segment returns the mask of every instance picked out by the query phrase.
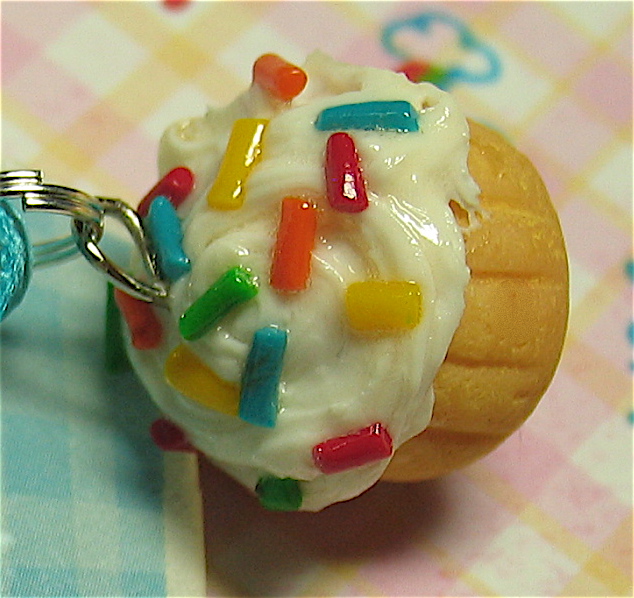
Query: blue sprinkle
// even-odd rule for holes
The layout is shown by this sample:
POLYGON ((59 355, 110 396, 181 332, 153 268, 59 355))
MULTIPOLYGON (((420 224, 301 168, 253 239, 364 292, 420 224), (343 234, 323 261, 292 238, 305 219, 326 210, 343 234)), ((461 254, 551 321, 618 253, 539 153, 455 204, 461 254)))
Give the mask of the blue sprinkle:
POLYGON ((157 254, 160 272, 169 280, 173 282, 191 270, 190 260, 184 252, 182 246, 183 235, 180 220, 174 207, 167 197, 161 195, 156 197, 151 204, 145 222, 148 227, 157 254))
POLYGON ((419 131, 417 112, 409 102, 403 101, 373 101, 361 103, 341 105, 324 109, 318 116, 314 126, 321 131, 348 130, 386 130, 402 132, 415 132, 419 131))
POLYGON ((634 425, 634 410, 633 411, 629 411, 631 412, 628 414, 628 422, 632 425, 634 425))
POLYGON ((254 425, 270 428, 275 426, 278 408, 278 389, 287 342, 287 331, 273 326, 269 326, 260 329, 255 332, 251 349, 248 355, 242 381, 239 415, 243 420, 254 425))

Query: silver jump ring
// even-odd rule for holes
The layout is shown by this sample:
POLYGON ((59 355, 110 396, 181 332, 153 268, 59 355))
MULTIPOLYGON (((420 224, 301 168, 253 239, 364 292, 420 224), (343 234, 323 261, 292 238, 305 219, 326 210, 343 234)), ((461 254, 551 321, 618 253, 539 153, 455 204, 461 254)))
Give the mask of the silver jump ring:
POLYGON ((114 285, 135 297, 148 302, 161 301, 167 297, 168 289, 160 277, 155 254, 140 217, 137 212, 120 200, 92 196, 76 189, 43 183, 41 171, 32 170, 0 171, 0 199, 21 199, 23 210, 45 212, 68 216, 72 219, 71 235, 34 244, 33 251, 36 263, 56 262, 78 249, 91 265, 108 277, 114 285), (145 282, 127 273, 109 259, 98 245, 104 233, 104 221, 106 216, 111 216, 119 220, 130 234, 141 256, 149 281, 145 282))
MULTIPOLYGON (((42 211, 69 216, 87 223, 92 227, 96 235, 100 238, 103 232, 103 212, 90 195, 77 190, 61 186, 42 183, 42 171, 30 170, 0 172, 0 198, 9 199, 21 199, 22 210, 26 213, 32 211, 42 211)), ((73 234, 63 236, 33 243, 32 247, 35 266, 62 260, 75 254, 77 249, 73 234)))
POLYGON ((138 213, 120 200, 100 197, 99 202, 104 214, 112 216, 125 226, 134 241, 142 259, 144 267, 150 278, 150 282, 145 282, 128 274, 111 262, 98 245, 100 239, 99 232, 92 227, 85 221, 78 219, 73 220, 74 232, 78 248, 84 257, 97 269, 103 273, 118 287, 135 297, 145 301, 154 302, 164 300, 169 292, 160 277, 155 255, 138 213))

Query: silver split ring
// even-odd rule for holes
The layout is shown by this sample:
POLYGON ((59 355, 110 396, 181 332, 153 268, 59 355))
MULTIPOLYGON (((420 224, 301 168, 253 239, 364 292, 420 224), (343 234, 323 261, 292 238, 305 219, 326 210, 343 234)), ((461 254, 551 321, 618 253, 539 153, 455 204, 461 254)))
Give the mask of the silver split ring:
POLYGON ((137 212, 120 200, 93 196, 72 188, 42 183, 42 171, 31 170, 0 171, 0 199, 21 199, 23 212, 42 212, 64 215, 72 218, 70 235, 33 243, 33 266, 57 261, 69 257, 78 250, 88 260, 90 264, 105 275, 117 287, 139 299, 150 302, 160 301, 166 298, 168 293, 167 284, 161 279, 151 241, 147 235, 141 219, 137 212), (141 280, 123 270, 109 259, 99 247, 104 231, 105 219, 109 216, 115 218, 124 225, 141 257, 148 281, 141 280))
MULTIPOLYGON (((32 170, 0 171, 0 198, 9 199, 20 199, 23 212, 36 211, 42 211, 69 216, 87 223, 93 230, 96 236, 101 237, 103 230, 103 213, 90 195, 77 190, 56 185, 43 184, 41 171, 32 170)), ((77 248, 74 235, 68 235, 36 242, 32 244, 34 266, 55 262, 75 255, 77 248)))

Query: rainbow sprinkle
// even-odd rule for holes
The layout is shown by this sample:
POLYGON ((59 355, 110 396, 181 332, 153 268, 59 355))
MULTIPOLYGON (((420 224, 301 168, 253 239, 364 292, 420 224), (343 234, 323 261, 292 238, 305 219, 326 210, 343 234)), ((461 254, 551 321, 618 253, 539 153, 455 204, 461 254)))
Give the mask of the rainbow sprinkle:
POLYGON ((315 446, 312 451, 314 463, 323 473, 330 474, 336 473, 390 457, 393 449, 392 440, 386 428, 380 423, 375 423, 367 427, 352 433, 339 437, 329 439, 315 446))
POLYGON ((266 54, 259 57, 255 62, 253 68, 253 82, 259 86, 270 95, 281 101, 288 102, 301 93, 305 87, 307 82, 307 75, 301 68, 289 63, 280 57, 274 54, 266 54))
POLYGON ((114 299, 127 325, 131 335, 131 342, 134 347, 139 350, 148 350, 156 348, 161 344, 163 337, 162 325, 155 312, 153 306, 149 303, 133 297, 124 292, 119 289, 114 289, 114 299))
POLYGON ((327 194, 331 207, 339 212, 356 213, 363 211, 368 207, 368 199, 366 191, 365 182, 359 163, 359 159, 354 141, 346 132, 337 132, 330 136, 326 145, 326 155, 325 170, 327 194))
POLYGON ((298 481, 291 478, 280 478, 273 476, 264 476, 259 480, 255 490, 261 504, 269 510, 278 511, 295 511, 300 508, 303 500, 301 489, 298 481))
POLYGON ((185 340, 196 340, 205 334, 224 316, 235 307, 255 297, 258 292, 258 287, 250 272, 242 267, 234 267, 227 271, 209 287, 207 291, 200 297, 184 312, 179 321, 179 331, 185 340))
POLYGON ((154 199, 150 205, 147 217, 145 219, 145 223, 148 227, 154 248, 157 254, 159 269, 162 275, 170 281, 175 281, 190 271, 191 267, 190 260, 182 248, 183 235, 180 219, 173 205, 166 196, 160 195, 154 199))
POLYGON ((150 434, 153 441, 157 447, 164 451, 187 452, 196 452, 195 448, 189 441, 184 431, 178 426, 172 422, 163 418, 159 418, 153 422, 150 428, 150 434))
POLYGON ((277 416, 279 383, 281 375, 284 355, 287 344, 288 331, 272 326, 268 326, 255 331, 251 348, 246 363, 242 380, 239 411, 240 418, 247 422, 258 426, 270 428, 275 426, 277 416))
POLYGON ((243 118, 235 121, 218 174, 207 196, 209 207, 220 210, 231 210, 238 209, 243 205, 246 181, 251 171, 260 159, 261 153, 262 139, 268 120, 251 118, 243 118))
POLYGON ((173 169, 166 173, 146 195, 141 201, 136 210, 141 217, 147 216, 151 204, 157 196, 166 196, 176 209, 185 201, 194 188, 195 180, 194 174, 187 168, 182 166, 173 169))
POLYGON ((418 132, 419 128, 417 112, 409 102, 397 100, 398 101, 374 101, 352 104, 339 105, 324 109, 318 116, 314 126, 321 131, 346 130, 376 130, 406 132, 418 132))
POLYGON ((235 385, 223 380, 206 365, 202 362, 198 356, 185 345, 179 345, 168 357, 165 364, 165 376, 168 382, 180 393, 204 406, 233 417, 238 414, 239 398, 239 388, 235 385))
POLYGON ((347 288, 346 297, 346 312, 349 323, 353 329, 360 331, 393 332, 403 331, 415 328, 420 323, 423 314, 422 295, 419 285, 415 282, 399 281, 369 280, 353 283, 347 288))
POLYGON ((311 268, 312 253, 315 242, 315 235, 317 227, 317 210, 313 204, 301 198, 295 197, 287 197, 282 202, 281 216, 277 232, 276 241, 270 275, 270 284, 274 289, 284 292, 295 292, 304 290, 308 286, 311 268))

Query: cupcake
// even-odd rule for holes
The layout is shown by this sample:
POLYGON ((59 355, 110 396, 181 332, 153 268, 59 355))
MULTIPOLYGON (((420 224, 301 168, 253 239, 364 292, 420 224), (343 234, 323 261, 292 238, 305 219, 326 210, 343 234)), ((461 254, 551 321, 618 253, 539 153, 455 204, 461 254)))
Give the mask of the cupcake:
POLYGON ((156 441, 165 448, 195 450, 250 489, 269 510, 317 510, 360 494, 380 480, 411 481, 437 476, 469 463, 493 449, 529 416, 551 380, 561 352, 567 317, 567 261, 558 221, 544 186, 530 162, 489 129, 467 121, 452 97, 429 83, 410 83, 403 74, 340 63, 314 52, 300 69, 275 55, 264 55, 254 64, 252 85, 229 105, 171 125, 161 139, 159 163, 162 179, 138 207, 152 240, 159 269, 170 290, 164 302, 144 303, 117 290, 117 300, 129 326, 129 353, 135 369, 165 417, 152 428, 156 441))

